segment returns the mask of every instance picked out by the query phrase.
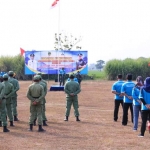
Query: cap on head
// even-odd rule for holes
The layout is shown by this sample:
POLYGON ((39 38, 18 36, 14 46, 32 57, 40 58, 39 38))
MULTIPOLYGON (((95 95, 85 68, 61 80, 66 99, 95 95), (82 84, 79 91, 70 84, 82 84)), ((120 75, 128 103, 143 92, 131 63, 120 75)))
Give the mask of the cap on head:
POLYGON ((29 55, 33 57, 35 56, 32 52, 32 54, 29 55))
POLYGON ((14 72, 13 71, 9 71, 8 74, 9 75, 14 75, 14 72))
POLYGON ((39 80, 42 79, 41 75, 35 75, 39 77, 39 80))
POLYGON ((43 73, 39 72, 35 75, 43 75, 41 74, 43 73))
POLYGON ((82 56, 82 53, 79 53, 78 56, 82 56))
POLYGON ((33 80, 39 80, 39 78, 40 80, 39 75, 35 75, 33 78, 33 80))
POLYGON ((8 75, 6 74, 4 74, 3 77, 4 79, 8 79, 8 75))

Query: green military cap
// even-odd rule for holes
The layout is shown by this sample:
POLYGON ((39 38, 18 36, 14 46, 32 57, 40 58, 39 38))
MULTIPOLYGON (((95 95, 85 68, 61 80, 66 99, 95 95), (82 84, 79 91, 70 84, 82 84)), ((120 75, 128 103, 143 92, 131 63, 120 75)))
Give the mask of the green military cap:
POLYGON ((35 75, 43 75, 41 74, 43 73, 39 72, 35 75))
POLYGON ((8 74, 9 75, 13 75, 15 73, 13 71, 9 71, 8 74))
POLYGON ((33 78, 33 80, 39 80, 40 79, 38 75, 35 75, 33 78))
POLYGON ((5 73, 3 76, 4 79, 7 79, 8 77, 7 73, 6 75, 5 73))
POLYGON ((35 75, 39 77, 39 79, 42 79, 41 75, 35 75))

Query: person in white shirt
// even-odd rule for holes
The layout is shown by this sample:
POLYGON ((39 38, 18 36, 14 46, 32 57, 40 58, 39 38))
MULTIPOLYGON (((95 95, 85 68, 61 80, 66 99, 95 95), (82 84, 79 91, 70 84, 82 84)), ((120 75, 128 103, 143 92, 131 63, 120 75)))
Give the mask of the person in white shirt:
POLYGON ((35 54, 34 56, 34 54, 30 54, 30 60, 28 62, 28 67, 34 70, 37 70, 37 61, 35 60, 34 59, 35 54))

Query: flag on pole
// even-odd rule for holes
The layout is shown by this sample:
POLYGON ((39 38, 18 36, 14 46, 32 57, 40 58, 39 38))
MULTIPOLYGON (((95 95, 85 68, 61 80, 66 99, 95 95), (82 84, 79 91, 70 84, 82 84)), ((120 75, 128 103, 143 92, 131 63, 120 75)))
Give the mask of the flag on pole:
POLYGON ((58 4, 56 3, 60 0, 54 0, 54 1, 51 6, 51 8, 53 8, 58 4))
POLYGON ((20 49, 20 53, 23 58, 25 55, 25 50, 21 48, 20 49))

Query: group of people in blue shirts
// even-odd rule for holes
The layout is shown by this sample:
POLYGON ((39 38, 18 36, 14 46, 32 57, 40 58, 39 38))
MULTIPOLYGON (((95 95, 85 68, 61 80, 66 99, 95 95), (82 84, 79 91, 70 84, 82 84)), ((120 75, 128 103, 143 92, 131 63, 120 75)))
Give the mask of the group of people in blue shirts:
POLYGON ((120 73, 117 77, 118 81, 115 82, 112 86, 112 93, 115 94, 114 99, 114 121, 117 121, 118 119, 119 106, 122 105, 123 110, 122 125, 125 126, 127 125, 128 121, 128 111, 130 108, 131 116, 131 120, 133 124, 133 131, 137 131, 138 127, 139 118, 139 114, 141 114, 142 121, 139 137, 144 137, 144 136, 146 129, 147 121, 149 126, 150 124, 150 77, 147 77, 144 81, 141 75, 136 78, 136 82, 135 84, 132 80, 132 74, 127 74, 126 78, 127 80, 126 82, 122 80, 124 79, 120 73))

